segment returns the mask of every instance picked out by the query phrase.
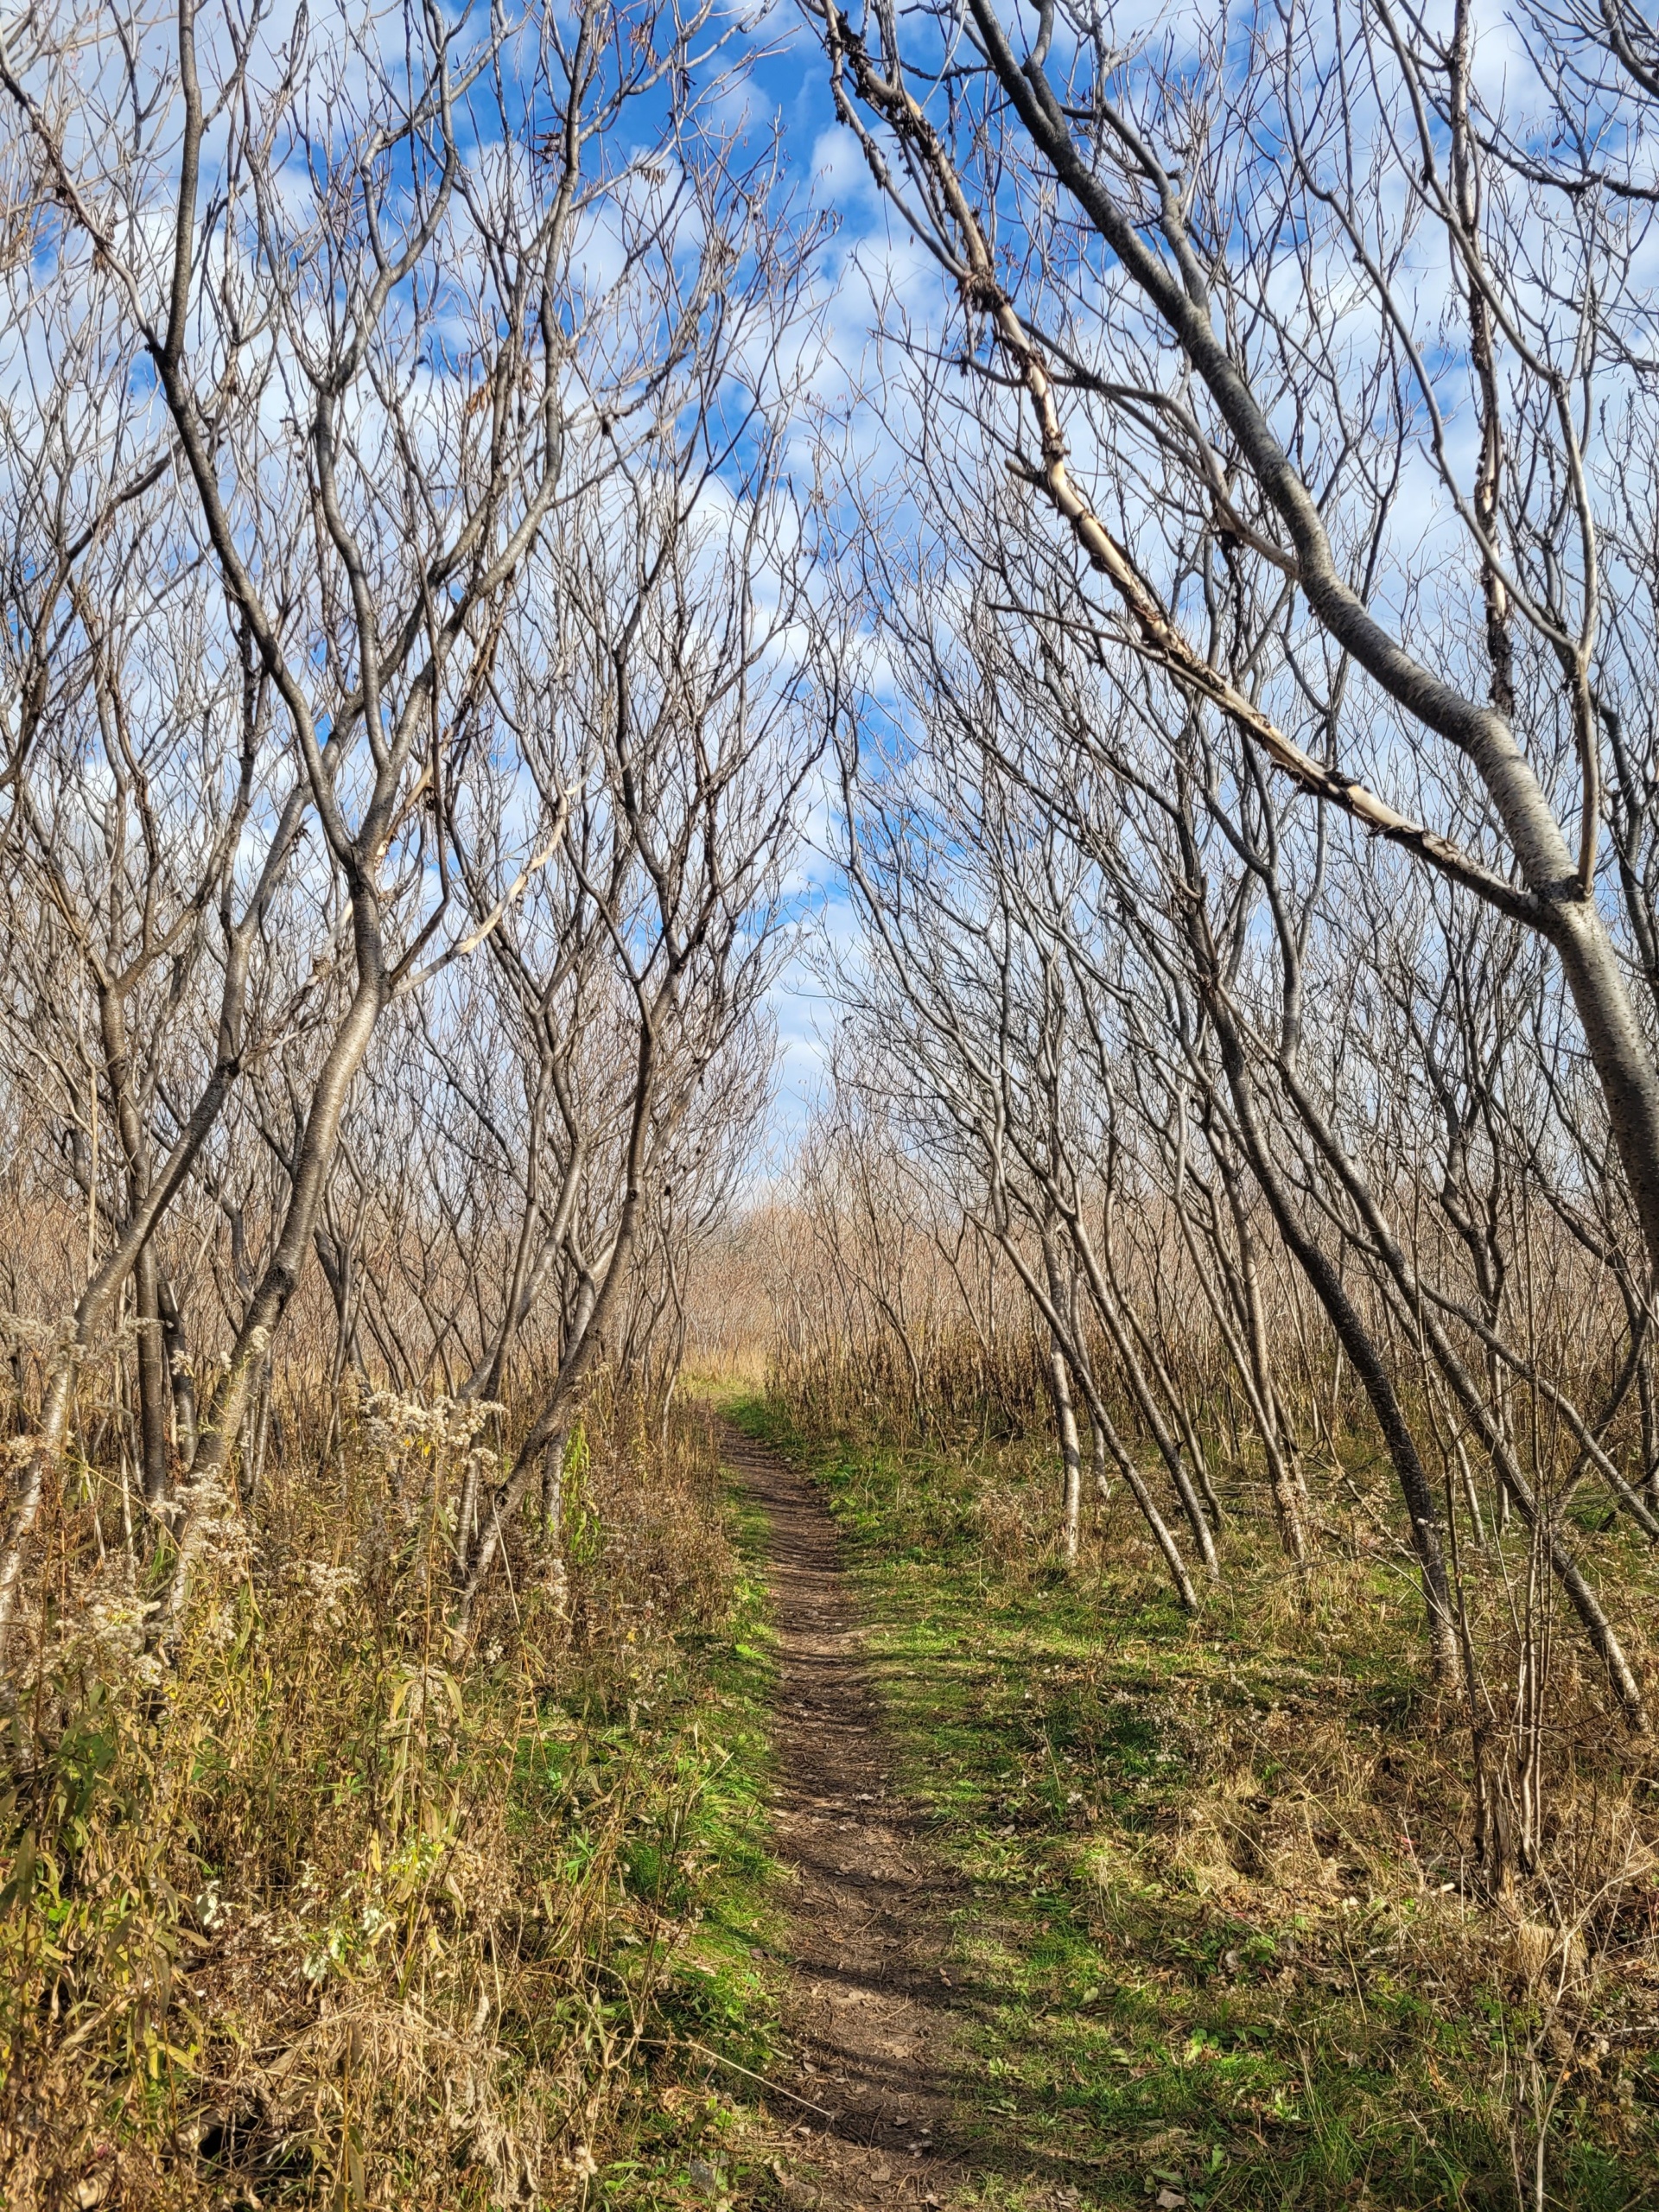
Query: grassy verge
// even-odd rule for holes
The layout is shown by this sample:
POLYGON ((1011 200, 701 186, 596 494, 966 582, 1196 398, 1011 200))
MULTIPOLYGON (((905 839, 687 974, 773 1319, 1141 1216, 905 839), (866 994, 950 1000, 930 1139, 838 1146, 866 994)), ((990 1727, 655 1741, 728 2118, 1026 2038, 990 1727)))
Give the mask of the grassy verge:
POLYGON ((92 1476, 53 1506, 29 1681, 0 1729, 0 2202, 8 2211, 266 2212, 277 2206, 494 2212, 506 2206, 707 2201, 715 2143, 745 2136, 742 2065, 763 2072, 771 2020, 763 1798, 772 1665, 755 1529, 727 1489, 707 1425, 690 1411, 664 1426, 631 1406, 598 1406, 567 1457, 562 1525, 516 1524, 468 1649, 452 1652, 443 1626, 454 1514, 481 1455, 477 1408, 378 1395, 352 1413, 334 1465, 273 1457, 251 1527, 236 1521, 201 1566, 174 1664, 146 1650, 141 1562, 110 1541, 92 1476))
MULTIPOLYGON (((775 1674, 763 1566, 765 1531, 762 1517, 736 1488, 728 1488, 724 1509, 736 1561, 728 1618, 713 1630, 679 1640, 684 1661, 674 1689, 672 1716, 680 1746, 666 1764, 689 1768, 688 1817, 673 1846, 679 1889, 671 1904, 683 1936, 658 1999, 658 2025, 645 2044, 650 2055, 593 2185, 595 2202, 612 2208, 702 2206, 769 2194, 773 2133, 753 2101, 754 2078, 770 2071, 775 2041, 778 1980, 770 1963, 777 1948, 778 1910, 765 1804, 771 1762, 770 1711, 775 1674)), ((616 1747, 622 1757, 636 1755, 626 1736, 616 1747)))
POLYGON ((795 1456, 822 1483, 863 1590, 884 1697, 917 1793, 972 1898, 954 1939, 980 2074, 972 2101, 987 2194, 1070 2205, 1427 2208, 1529 2206, 1541 2116, 1546 2202, 1608 2212, 1653 2202, 1659 2156, 1659 2082, 1653 2073, 1655 1883, 1629 1827, 1633 1781, 1604 1738, 1591 1743, 1562 1822, 1573 1821, 1593 1910, 1567 1918, 1535 1893, 1494 1909, 1477 1899, 1465 1860, 1467 1735, 1422 1699, 1410 1585, 1386 1553, 1356 1540, 1298 1602, 1269 1547, 1236 1529, 1230 1537, 1230 1588, 1191 1624, 1160 1594, 1133 1528, 1109 1521, 1069 1578, 1045 1555, 1052 1474, 1037 1452, 927 1451, 800 1435, 778 1406, 751 1397, 734 1409, 747 1428, 795 1456))

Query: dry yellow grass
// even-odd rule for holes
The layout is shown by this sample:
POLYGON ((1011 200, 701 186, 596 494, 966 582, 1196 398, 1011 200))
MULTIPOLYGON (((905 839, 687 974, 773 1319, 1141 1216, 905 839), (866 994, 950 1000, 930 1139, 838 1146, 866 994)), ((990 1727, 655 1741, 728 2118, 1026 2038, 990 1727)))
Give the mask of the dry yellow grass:
POLYGON ((35 1579, 29 1656, 7 1732, 5 1886, 0 1891, 0 2170, 7 2212, 43 2208, 555 2203, 584 2186, 696 1916, 698 1799, 715 1754, 697 1733, 697 1682, 683 1643, 727 1619, 735 1570, 706 1425, 601 1402, 571 1450, 562 1541, 520 1528, 466 1661, 452 1668, 443 1630, 450 1530, 472 1453, 496 1454, 490 1423, 467 1408, 378 1397, 348 1413, 341 1448, 325 1466, 273 1459, 251 1516, 227 1510, 194 1590, 176 1663, 165 1666, 144 1649, 145 1567, 120 1544, 118 1490, 108 1468, 67 1469, 35 1579))

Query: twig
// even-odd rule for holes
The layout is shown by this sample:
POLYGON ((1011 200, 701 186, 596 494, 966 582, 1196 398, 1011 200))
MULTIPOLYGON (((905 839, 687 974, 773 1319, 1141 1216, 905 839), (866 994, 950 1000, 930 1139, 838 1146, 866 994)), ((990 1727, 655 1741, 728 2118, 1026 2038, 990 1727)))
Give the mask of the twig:
POLYGON ((774 2094, 779 2094, 833 2123, 839 2120, 841 2114, 821 2107, 690 2037, 676 2037, 671 2038, 640 2038, 650 2047, 670 2049, 678 2046, 692 2050, 742 2074, 774 2094))

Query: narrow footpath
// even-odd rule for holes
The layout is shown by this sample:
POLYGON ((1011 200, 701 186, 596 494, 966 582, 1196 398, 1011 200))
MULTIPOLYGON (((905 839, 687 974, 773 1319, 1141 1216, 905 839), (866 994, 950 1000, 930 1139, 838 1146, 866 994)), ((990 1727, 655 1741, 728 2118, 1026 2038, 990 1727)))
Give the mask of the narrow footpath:
POLYGON ((968 2100, 942 1936, 957 1898, 951 1879, 929 1853, 916 1816, 896 1792, 852 1592, 838 1564, 834 1523, 807 1479, 766 1447, 727 1426, 720 1439, 722 1456, 770 1522, 769 1574, 780 1658, 774 1816, 778 1853, 792 1876, 783 2022, 794 2067, 782 2083, 803 2105, 779 2104, 779 2120, 793 2126, 802 2164, 815 2170, 823 2205, 871 2208, 891 2202, 946 2207, 968 2177, 963 2148, 951 2136, 952 2100, 968 2100))

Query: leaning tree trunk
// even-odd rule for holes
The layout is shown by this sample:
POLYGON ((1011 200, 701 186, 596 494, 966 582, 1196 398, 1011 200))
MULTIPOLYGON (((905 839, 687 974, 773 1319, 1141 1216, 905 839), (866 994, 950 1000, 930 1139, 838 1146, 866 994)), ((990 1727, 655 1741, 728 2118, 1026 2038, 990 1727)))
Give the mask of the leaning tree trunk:
POLYGON ((175 1623, 184 1604, 193 1568, 203 1540, 206 1503, 222 1491, 228 1459, 241 1433, 247 1408, 271 1338, 293 1295, 314 1236, 338 1146, 340 1127, 353 1082, 365 1057, 388 996, 376 918, 359 916, 359 984, 315 1085, 277 1244, 245 1308, 226 1373, 200 1431, 196 1455, 179 1488, 175 1561, 159 1625, 164 1629, 175 1623))
POLYGON ((1405 1502, 1427 1609, 1432 1657, 1438 1680, 1449 1685, 1458 1679, 1459 1649, 1439 1511, 1423 1462, 1379 1350, 1325 1251, 1305 1231, 1268 1149, 1256 1119, 1243 1039, 1230 1004, 1217 985, 1205 981, 1205 1006, 1215 1028, 1240 1137, 1251 1169, 1287 1246, 1319 1298, 1372 1408, 1405 1502))

